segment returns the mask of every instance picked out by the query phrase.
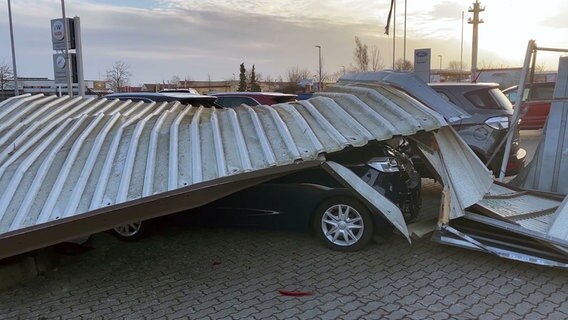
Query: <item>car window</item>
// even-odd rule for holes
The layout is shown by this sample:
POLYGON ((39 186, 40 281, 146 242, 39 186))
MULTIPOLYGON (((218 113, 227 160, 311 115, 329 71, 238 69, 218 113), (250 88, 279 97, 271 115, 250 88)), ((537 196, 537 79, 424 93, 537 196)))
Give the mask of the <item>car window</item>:
POLYGON ((551 100, 553 96, 554 87, 552 86, 535 86, 532 90, 530 100, 551 100))
POLYGON ((247 97, 224 97, 222 96, 217 98, 217 103, 224 107, 231 108, 239 106, 243 104, 251 106, 255 106, 259 104, 254 99, 247 97))
POLYGON ((484 90, 479 90, 467 93, 463 96, 478 108, 489 109, 502 109, 502 108, 493 97, 490 92, 490 90, 484 90))
POLYGON ((437 90, 438 95, 448 102, 452 102, 450 98, 445 93, 438 91, 437 90))
POLYGON ((122 97, 106 97, 109 99, 117 99, 121 101, 125 101, 130 100, 133 102, 141 102, 139 101, 146 103, 154 102, 153 100, 145 98, 135 97, 124 97, 120 96, 122 97))
MULTIPOLYGON (((504 91, 503 92, 507 98, 512 104, 516 103, 518 89, 519 88, 515 87, 504 91)), ((525 87, 522 100, 523 102, 527 100, 529 92, 529 89, 525 87)))

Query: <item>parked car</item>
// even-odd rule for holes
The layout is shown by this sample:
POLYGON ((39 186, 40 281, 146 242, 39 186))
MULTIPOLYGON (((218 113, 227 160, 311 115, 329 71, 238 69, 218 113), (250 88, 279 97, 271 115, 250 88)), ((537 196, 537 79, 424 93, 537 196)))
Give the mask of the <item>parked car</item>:
MULTIPOLYGON (((543 128, 549 113, 555 85, 555 82, 544 82, 542 83, 537 83, 527 84, 523 93, 521 108, 521 115, 520 129, 524 129, 533 130, 543 128)), ((513 104, 516 102, 518 90, 518 86, 513 86, 502 91, 513 104)))
POLYGON ((296 93, 297 97, 297 100, 306 100, 312 98, 314 94, 314 92, 298 92, 296 93))
POLYGON ((276 92, 225 92, 221 93, 213 93, 212 96, 216 96, 218 104, 224 107, 232 108, 243 104, 251 106, 262 105, 271 105, 279 103, 292 102, 297 100, 297 95, 291 94, 287 94, 276 92))
POLYGON ((221 107, 215 103, 216 99, 215 97, 184 92, 133 92, 129 93, 114 93, 103 96, 108 99, 118 99, 124 101, 129 100, 137 102, 137 101, 150 102, 167 102, 178 101, 183 104, 188 105, 188 104, 201 105, 208 107, 221 107))
POLYGON ((195 94, 199 94, 199 93, 196 89, 192 88, 177 88, 175 89, 165 89, 158 91, 161 93, 183 93, 185 92, 195 94))
MULTIPOLYGON (((513 112, 512 105, 495 83, 433 83, 429 86, 441 96, 464 110, 472 116, 452 125, 462 138, 483 162, 487 162, 498 146, 500 142, 507 133, 513 112)), ((519 147, 519 130, 517 125, 515 130, 513 142, 505 173, 508 176, 517 174, 524 165, 527 151, 519 147)), ((498 154, 488 166, 497 176, 500 170, 504 152, 503 147, 498 154)))
MULTIPOLYGON (((306 231, 312 230, 323 242, 329 248, 341 251, 355 251, 364 247, 376 233, 391 232, 391 226, 381 215, 370 209, 347 189, 322 169, 316 168, 292 174, 243 190, 198 209, 201 214, 186 214, 178 215, 194 224, 204 219, 215 225, 257 227, 285 230, 306 231)), ((421 180, 404 148, 394 148, 384 142, 375 141, 362 148, 349 148, 327 156, 327 159, 345 165, 369 185, 399 206, 407 222, 413 219, 420 213, 421 199, 421 180)), ((115 232, 126 239, 138 239, 151 229, 146 222, 116 227, 115 232)))

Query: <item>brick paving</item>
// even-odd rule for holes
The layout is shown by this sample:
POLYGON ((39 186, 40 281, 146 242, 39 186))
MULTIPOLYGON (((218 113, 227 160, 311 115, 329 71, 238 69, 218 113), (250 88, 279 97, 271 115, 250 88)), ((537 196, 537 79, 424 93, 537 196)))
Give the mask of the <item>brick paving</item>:
POLYGON ((373 244, 358 253, 341 253, 327 250, 312 237, 305 234, 253 230, 193 228, 175 226, 139 243, 121 243, 105 233, 93 237, 91 244, 95 249, 77 257, 62 257, 61 266, 40 277, 0 292, 0 318, 5 319, 142 319, 433 319, 568 319, 568 274, 564 271, 500 259, 490 255, 436 244, 426 239, 414 242, 412 246, 397 236, 381 244, 373 244), (278 289, 312 291, 314 295, 302 297, 281 296, 278 289))

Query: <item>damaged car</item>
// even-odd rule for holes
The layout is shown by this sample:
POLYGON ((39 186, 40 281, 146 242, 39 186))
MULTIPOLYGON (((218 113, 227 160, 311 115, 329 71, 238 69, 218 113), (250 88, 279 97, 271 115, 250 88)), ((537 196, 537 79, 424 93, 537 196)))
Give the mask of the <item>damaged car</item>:
MULTIPOLYGON (((329 248, 341 251, 354 251, 362 249, 371 239, 374 234, 384 234, 392 231, 390 224, 377 212, 362 202, 348 189, 321 168, 314 168, 279 178, 234 194, 214 202, 202 209, 203 214, 209 217, 214 216, 215 224, 273 229, 312 232, 329 248)), ((340 152, 326 156, 327 160, 339 163, 349 169, 367 184, 399 207, 406 222, 413 221, 420 212, 421 204, 421 180, 412 163, 408 154, 401 148, 396 148, 386 143, 374 142, 363 148, 348 148, 340 152)))
MULTIPOLYGON (((244 227, 305 232, 310 232, 322 241, 328 248, 339 251, 357 251, 366 246, 375 234, 384 235, 392 232, 392 227, 384 217, 360 200, 348 189, 321 168, 312 168, 282 177, 241 191, 211 203, 188 214, 178 215, 177 221, 220 227, 244 227)), ((372 142, 362 148, 348 148, 336 153, 326 156, 327 160, 339 163, 349 169, 368 185, 399 207, 407 223, 413 221, 421 211, 421 179, 414 167, 407 151, 408 143, 403 139, 393 139, 390 143, 382 142, 372 142)), ((114 228, 113 233, 121 239, 127 241, 140 239, 153 231, 152 222, 138 222, 114 228)))

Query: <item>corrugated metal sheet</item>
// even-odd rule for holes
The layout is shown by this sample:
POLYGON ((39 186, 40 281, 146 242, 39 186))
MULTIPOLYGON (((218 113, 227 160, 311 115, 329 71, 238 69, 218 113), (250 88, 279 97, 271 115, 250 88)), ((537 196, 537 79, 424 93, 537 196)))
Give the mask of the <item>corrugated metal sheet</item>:
POLYGON ((484 214, 498 218, 518 225, 530 230, 546 234, 551 220, 560 203, 558 199, 548 198, 540 195, 508 188, 503 185, 494 184, 483 200, 479 201, 476 205, 484 214))
POLYGON ((334 152, 349 146, 362 146, 373 140, 385 140, 395 136, 434 130, 446 124, 443 118, 420 105, 390 98, 392 92, 383 86, 372 88, 339 87, 333 98, 323 96, 296 103, 253 107, 243 106, 232 109, 212 109, 199 106, 185 106, 178 103, 140 103, 64 97, 26 96, 11 99, 0 104, 0 230, 0 234, 39 224, 154 195, 202 182, 270 167, 317 159, 320 154, 334 152))
POLYGON ((461 108, 450 102, 442 98, 414 73, 387 71, 382 71, 378 72, 372 72, 350 73, 340 77, 340 83, 345 84, 351 82, 356 83, 357 85, 377 83, 382 82, 392 84, 405 90, 443 116, 450 122, 456 122, 471 116, 461 108))
MULTIPOLYGON (((429 150, 419 145, 425 159, 432 164, 433 168, 437 171, 443 185, 448 188, 449 192, 450 209, 447 219, 454 219, 463 216, 466 208, 478 202, 485 194, 493 184, 492 174, 451 127, 444 127, 434 134, 436 144, 438 148, 434 150, 429 150)), ((423 141, 423 145, 429 145, 428 141, 423 141)))
POLYGON ((568 101, 566 100, 568 96, 568 57, 561 57, 556 85, 553 96, 557 101, 552 102, 550 111, 541 140, 537 149, 536 155, 531 162, 518 176, 513 183, 523 188, 557 193, 566 195, 568 192, 568 167, 568 101))

